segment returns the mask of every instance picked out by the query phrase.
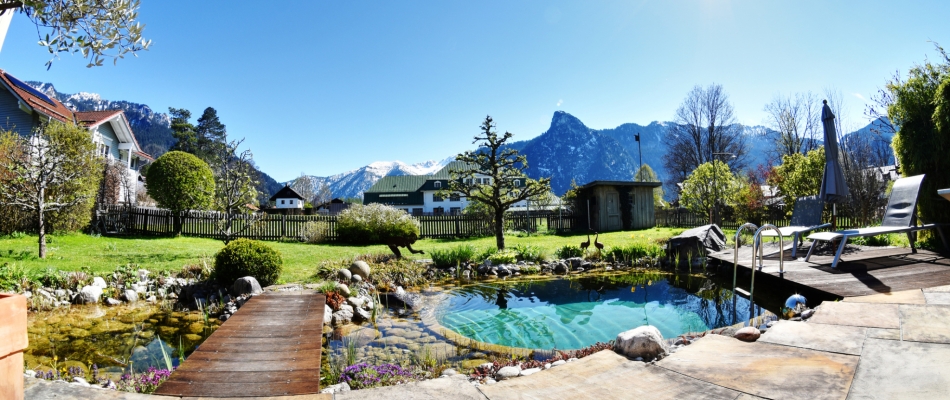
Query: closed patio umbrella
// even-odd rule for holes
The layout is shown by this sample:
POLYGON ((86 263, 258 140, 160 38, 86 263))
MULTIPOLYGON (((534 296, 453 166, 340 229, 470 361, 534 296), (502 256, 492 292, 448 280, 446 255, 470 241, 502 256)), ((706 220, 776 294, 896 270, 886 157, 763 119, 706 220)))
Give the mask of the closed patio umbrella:
POLYGON ((849 195, 849 189, 845 180, 838 154, 838 142, 837 133, 834 120, 835 116, 828 105, 827 100, 823 100, 823 105, 821 117, 824 131, 824 146, 826 162, 819 197, 826 202, 832 203, 833 207, 832 222, 832 229, 837 231, 836 220, 836 203, 844 201, 849 195))

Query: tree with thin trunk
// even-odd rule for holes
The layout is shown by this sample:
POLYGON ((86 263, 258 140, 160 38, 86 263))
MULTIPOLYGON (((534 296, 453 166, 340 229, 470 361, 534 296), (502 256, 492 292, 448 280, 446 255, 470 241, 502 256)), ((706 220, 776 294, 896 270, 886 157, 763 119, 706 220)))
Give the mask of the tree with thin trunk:
POLYGON ((3 181, 0 185, 0 203, 18 207, 35 215, 38 235, 39 257, 46 258, 46 250, 47 213, 62 211, 77 206, 91 207, 101 179, 102 160, 95 156, 95 146, 89 138, 89 132, 81 127, 54 120, 38 129, 30 136, 24 137, 12 132, 4 132, 0 138, 0 175, 3 181))
POLYGON ((312 203, 317 193, 317 188, 311 177, 302 172, 301 175, 290 183, 290 187, 304 198, 304 201, 312 203))
POLYGON ((735 118, 731 104, 721 85, 713 84, 705 88, 697 85, 688 94, 676 112, 673 123, 667 128, 665 138, 668 148, 663 158, 664 166, 669 173, 670 181, 666 183, 672 190, 679 191, 677 184, 685 180, 696 168, 717 158, 727 164, 730 170, 737 171, 746 167, 748 146, 742 127, 735 118), (735 155, 734 159, 728 156, 717 156, 716 153, 729 153, 735 155))
POLYGON ((441 193, 447 197, 452 193, 459 193, 467 198, 469 202, 479 202, 488 208, 492 216, 497 249, 502 251, 505 247, 504 228, 505 211, 513 204, 550 191, 550 178, 542 178, 538 180, 528 179, 524 172, 528 167, 526 158, 515 150, 503 147, 513 135, 507 131, 500 137, 494 129, 496 125, 490 116, 487 116, 481 126, 481 133, 474 136, 473 143, 478 145, 479 149, 459 154, 455 159, 466 167, 456 167, 450 168, 451 179, 446 190, 441 193))
POLYGON ((333 199, 332 194, 331 187, 326 183, 324 182, 317 185, 316 193, 311 203, 316 206, 316 205, 328 203, 333 199))
POLYGON ((220 234, 226 244, 233 240, 241 233, 255 225, 261 218, 259 214, 251 213, 247 205, 253 202, 258 194, 256 188, 258 182, 254 179, 256 175, 251 163, 253 156, 249 149, 238 152, 240 146, 244 139, 229 142, 220 147, 221 154, 214 156, 219 161, 211 167, 214 174, 216 197, 215 198, 218 211, 222 212, 224 218, 220 222, 218 228, 220 234), (241 219, 243 223, 239 227, 234 223, 241 219))
POLYGON ((821 103, 815 94, 809 92, 785 96, 777 95, 764 107, 767 114, 767 125, 776 132, 778 136, 773 137, 774 143, 773 147, 770 151, 770 158, 778 163, 784 155, 804 154, 816 148, 822 139, 822 125, 820 120, 821 110, 821 103))

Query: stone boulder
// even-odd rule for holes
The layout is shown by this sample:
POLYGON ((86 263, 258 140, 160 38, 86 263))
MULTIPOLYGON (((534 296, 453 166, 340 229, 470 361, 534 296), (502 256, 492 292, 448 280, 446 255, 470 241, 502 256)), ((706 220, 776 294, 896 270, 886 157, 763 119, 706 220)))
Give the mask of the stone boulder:
POLYGON ((503 380, 512 378, 517 377, 521 374, 521 368, 518 366, 507 366, 498 370, 496 374, 496 379, 503 380))
POLYGON ((107 287, 107 284, 103 278, 99 277, 94 277, 93 279, 92 286, 103 288, 103 289, 107 287))
POLYGON ((353 308, 347 304, 341 304, 340 309, 332 314, 332 325, 339 325, 351 322, 354 316, 353 308))
POLYGON ((361 276, 365 281, 370 275, 370 267, 366 262, 362 261, 355 261, 350 265, 349 270, 353 275, 357 275, 361 276))
POLYGON ((346 281, 350 281, 352 277, 352 273, 347 269, 342 269, 341 267, 341 269, 337 271, 337 276, 339 280, 346 281))
POLYGON ((94 304, 98 303, 102 294, 103 290, 101 287, 88 285, 82 288, 78 295, 77 294, 75 302, 78 304, 94 304))
POLYGON ((238 296, 246 294, 258 294, 263 292, 260 284, 257 279, 251 276, 248 276, 237 279, 232 286, 232 293, 234 296, 238 296))
POLYGON ((139 300, 138 293, 134 290, 130 289, 128 289, 123 292, 120 298, 126 302, 133 303, 139 300))
POLYGON ((570 268, 571 270, 575 270, 582 267, 583 263, 584 263, 584 259, 580 257, 571 257, 573 258, 568 258, 566 261, 570 263, 570 268))
POLYGON ((622 332, 617 336, 614 348, 616 352, 631 359, 641 357, 646 360, 653 360, 665 356, 669 349, 660 332, 656 327, 650 326, 642 326, 634 329, 622 332))
POLYGON ((563 274, 568 272, 569 271, 568 267, 566 263, 562 261, 556 263, 553 269, 554 273, 559 274, 563 274))
POLYGON ((759 329, 753 326, 750 326, 739 329, 735 334, 734 337, 739 340, 746 342, 755 342, 759 338, 761 334, 759 329))

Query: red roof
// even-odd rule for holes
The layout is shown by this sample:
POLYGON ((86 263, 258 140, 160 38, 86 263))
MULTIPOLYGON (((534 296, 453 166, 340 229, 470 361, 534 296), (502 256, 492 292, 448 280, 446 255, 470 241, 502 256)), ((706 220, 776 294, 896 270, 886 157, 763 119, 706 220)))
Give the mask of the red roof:
POLYGON ((78 111, 74 113, 76 120, 78 123, 87 127, 91 127, 99 125, 107 121, 116 115, 123 112, 122 110, 107 110, 103 111, 78 111))
POLYGON ((30 107, 41 113, 49 116, 63 122, 73 122, 74 117, 73 112, 60 102, 54 98, 50 98, 51 104, 29 92, 21 88, 10 80, 11 76, 0 68, 0 77, 5 85, 9 88, 22 100, 30 107))

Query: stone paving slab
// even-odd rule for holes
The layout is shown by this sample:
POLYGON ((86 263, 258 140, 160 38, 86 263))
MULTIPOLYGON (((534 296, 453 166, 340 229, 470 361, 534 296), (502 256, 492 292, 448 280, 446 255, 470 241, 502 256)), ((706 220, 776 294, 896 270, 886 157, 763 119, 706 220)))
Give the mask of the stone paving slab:
POLYGON ((120 400, 179 400, 178 397, 157 396, 86 387, 70 384, 63 382, 55 382, 38 379, 26 378, 27 387, 24 392, 24 398, 31 400, 85 400, 89 399, 120 400))
POLYGON ((901 334, 900 329, 894 329, 872 328, 868 328, 868 338, 884 339, 889 340, 901 340, 901 334))
POLYGON ((490 399, 667 399, 737 399, 741 393, 688 377, 654 366, 649 366, 642 362, 631 361, 609 350, 605 350, 579 360, 536 373, 528 377, 517 378, 478 388, 490 399))
POLYGON ((842 301, 847 302, 870 303, 904 304, 925 304, 926 302, 923 291, 919 289, 877 294, 865 296, 847 297, 842 301))
POLYGON ((854 355, 860 355, 869 328, 850 326, 831 325, 780 320, 774 325, 760 338, 759 342, 771 343, 815 350, 854 355))
POLYGON ((900 316, 897 304, 862 303, 852 302, 839 302, 823 301, 814 316, 808 320, 812 323, 817 323, 839 325, 895 329, 900 328, 900 316))
POLYGON ((466 399, 482 400, 487 399, 473 384, 469 383, 465 375, 457 375, 451 378, 441 378, 395 386, 344 392, 334 394, 334 400, 391 400, 395 399, 416 400, 466 399))
POLYGON ((950 307, 937 305, 901 305, 900 310, 902 322, 901 329, 902 339, 906 341, 938 343, 950 344, 950 307))
POLYGON ((950 285, 943 285, 945 286, 940 286, 928 288, 923 288, 923 292, 927 293, 940 292, 950 292, 950 285))
POLYGON ((925 292, 924 295, 927 304, 946 305, 950 305, 950 292, 925 292))
POLYGON ((842 399, 846 397, 859 360, 858 356, 838 354, 760 342, 746 343, 733 338, 716 335, 708 335, 658 362, 658 366, 710 383, 743 392, 772 399, 842 399))
POLYGON ((848 400, 885 399, 947 399, 950 394, 950 345, 873 339, 867 339, 848 400))
MULTIPOLYGON (((268 397, 228 397, 224 398, 212 397, 184 397, 180 400, 333 400, 333 394, 305 394, 303 395, 268 397)), ((161 396, 157 399, 172 399, 170 398, 161 396)))

